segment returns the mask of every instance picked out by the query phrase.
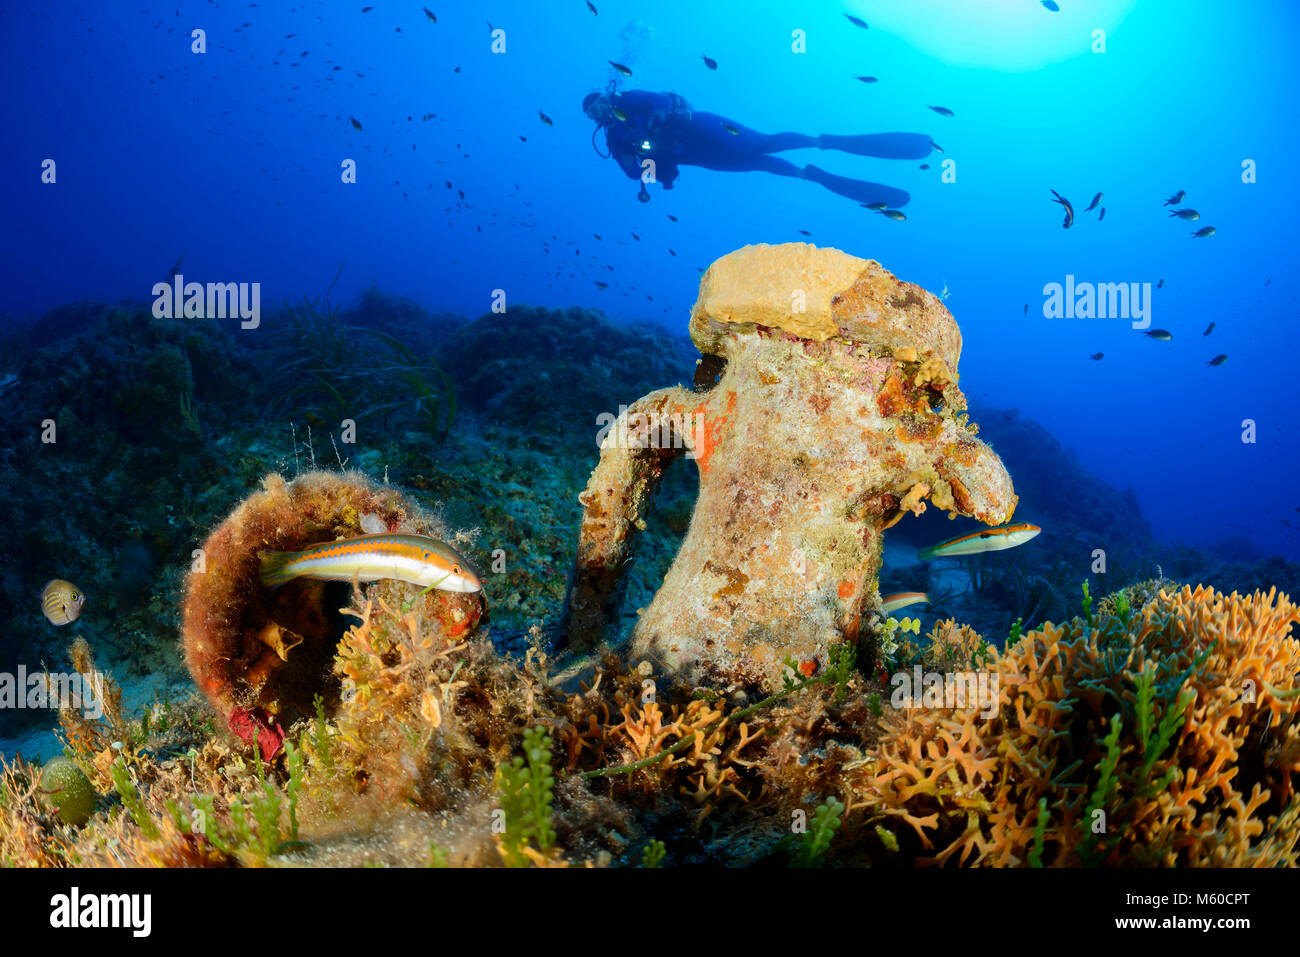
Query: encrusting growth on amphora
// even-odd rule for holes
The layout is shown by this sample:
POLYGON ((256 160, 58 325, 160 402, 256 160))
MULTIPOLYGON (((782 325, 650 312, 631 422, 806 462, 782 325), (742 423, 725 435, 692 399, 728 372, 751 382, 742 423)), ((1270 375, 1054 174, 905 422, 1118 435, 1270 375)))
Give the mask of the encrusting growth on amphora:
POLYGON ((779 687, 787 658, 808 675, 823 667, 832 643, 858 640, 863 616, 877 609, 882 533, 908 512, 921 514, 927 500, 950 513, 997 525, 1011 518, 1017 499, 1000 458, 976 436, 957 383, 961 336, 954 319, 937 297, 892 275, 877 262, 806 244, 750 245, 717 260, 704 275, 690 321, 690 336, 702 353, 694 391, 679 386, 652 392, 630 406, 602 443, 600 459, 580 500, 585 510, 568 610, 568 639, 580 648, 614 637, 621 579, 635 531, 643 527, 649 498, 666 465, 685 452, 699 465, 699 495, 685 540, 652 603, 641 612, 632 637, 631 659, 648 658, 685 681, 779 687))

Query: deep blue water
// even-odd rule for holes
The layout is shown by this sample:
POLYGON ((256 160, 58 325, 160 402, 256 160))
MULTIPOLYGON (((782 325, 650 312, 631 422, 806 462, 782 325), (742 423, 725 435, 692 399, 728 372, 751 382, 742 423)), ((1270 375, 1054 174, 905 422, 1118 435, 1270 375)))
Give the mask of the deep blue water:
POLYGON ((1201 544, 1242 534, 1263 550, 1300 558, 1290 523, 1300 525, 1295 428, 1296 192, 1290 164, 1300 147, 1294 121, 1300 6, 1278 0, 1241 4, 1195 0, 1060 0, 1057 13, 1032 0, 869 2, 596 2, 598 16, 581 0, 434 3, 434 24, 414 2, 258 2, 126 2, 10 4, 0 13, 0 70, 7 101, 0 165, 6 204, 0 234, 0 313, 22 318, 75 299, 144 299, 182 254, 186 280, 261 282, 263 306, 322 292, 344 262, 334 300, 347 302, 371 283, 435 309, 481 315, 501 288, 511 303, 601 308, 613 320, 654 319, 683 330, 703 266, 747 242, 811 241, 879 261, 902 278, 942 291, 965 334, 961 384, 970 396, 1038 418, 1093 471, 1118 487, 1133 487, 1158 536, 1201 544), (785 158, 908 190, 907 222, 893 222, 812 183, 758 172, 728 173, 686 167, 671 193, 653 183, 648 204, 612 160, 598 156, 581 99, 615 80, 623 90, 677 91, 694 106, 768 133, 922 132, 944 148, 928 164, 803 150, 785 158), (1043 287, 1070 274, 1081 281, 1155 283, 1151 325, 1172 331, 1171 342, 1151 340, 1122 319, 1045 319, 1043 287), (1181 188, 1200 221, 1171 219, 1162 201, 1181 188), (1073 201, 1077 223, 1065 230, 1050 188, 1073 201), (340 163, 356 160, 357 183, 341 182, 340 163), (493 53, 489 24, 504 31, 505 52, 493 53), (1107 218, 1082 210, 1099 190, 1107 218), (193 29, 206 31, 206 53, 191 52, 193 29), (43 160, 56 161, 56 183, 41 183, 43 160), (1256 442, 1241 441, 1246 419, 1256 422, 1256 442), (955 162, 955 182, 942 182, 944 160, 955 162), (1209 224, 1218 234, 1194 240, 1192 231, 1209 224), (631 67, 632 78, 614 73, 610 59, 631 67), (1257 182, 1242 182, 1249 159, 1257 182))

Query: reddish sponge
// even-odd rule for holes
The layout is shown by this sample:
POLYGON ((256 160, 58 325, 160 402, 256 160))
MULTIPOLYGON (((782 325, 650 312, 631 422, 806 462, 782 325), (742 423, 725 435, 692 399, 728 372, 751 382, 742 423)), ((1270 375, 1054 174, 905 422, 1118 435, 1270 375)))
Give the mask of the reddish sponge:
POLYGON ((282 727, 271 718, 268 713, 259 708, 247 709, 236 707, 227 717, 228 728, 238 737, 251 746, 255 744, 259 748, 263 759, 269 761, 277 754, 282 747, 285 735, 282 727))
MULTIPOLYGON (((255 735, 266 758, 280 749, 284 726, 312 713, 314 696, 323 696, 332 712, 341 688, 331 669, 336 647, 349 622, 338 610, 353 604, 352 585, 300 579, 270 591, 259 580, 259 552, 266 550, 298 551, 313 544, 385 530, 449 539, 448 531, 440 522, 394 488, 376 483, 357 472, 335 473, 307 472, 290 483, 273 473, 214 530, 202 547, 202 558, 187 577, 182 629, 186 661, 194 680, 222 717, 229 731, 251 744, 255 735)), ((431 591, 414 602, 416 618, 444 633, 468 637, 477 627, 485 611, 482 595, 431 591)), ((412 599, 418 594, 417 586, 409 586, 412 599)))

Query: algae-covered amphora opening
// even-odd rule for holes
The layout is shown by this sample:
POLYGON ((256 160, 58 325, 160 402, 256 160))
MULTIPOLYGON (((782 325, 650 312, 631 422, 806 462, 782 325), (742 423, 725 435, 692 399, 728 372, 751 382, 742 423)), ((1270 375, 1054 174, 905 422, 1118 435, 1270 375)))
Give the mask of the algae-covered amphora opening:
MULTIPOLYGON (((332 473, 308 472, 289 482, 273 473, 211 533, 201 547, 187 580, 182 631, 186 661, 197 683, 229 730, 250 743, 255 734, 274 753, 288 725, 316 714, 318 696, 332 715, 343 688, 332 666, 340 638, 358 619, 344 612, 378 584, 298 578, 268 586, 264 569, 267 552, 298 552, 311 547, 383 531, 444 539, 449 534, 439 521, 394 488, 379 484, 357 472, 332 473)), ((401 600, 422 621, 451 637, 470 636, 485 613, 481 594, 404 586, 407 593, 401 600)))

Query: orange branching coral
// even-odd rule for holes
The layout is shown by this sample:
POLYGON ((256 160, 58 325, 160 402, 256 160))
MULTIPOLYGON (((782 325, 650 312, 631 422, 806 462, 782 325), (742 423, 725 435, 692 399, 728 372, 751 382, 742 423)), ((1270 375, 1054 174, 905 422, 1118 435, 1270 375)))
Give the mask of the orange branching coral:
POLYGON ((702 699, 691 700, 685 705, 670 705, 666 711, 657 701, 647 699, 636 703, 624 702, 622 706, 623 721, 606 729, 606 739, 627 764, 662 754, 663 758, 634 774, 633 784, 649 792, 676 780, 679 793, 688 796, 698 811, 697 824, 710 814, 719 802, 732 797, 746 803, 759 790, 762 784, 753 774, 743 777, 741 771, 752 764, 739 753, 763 733, 752 732, 747 724, 734 725, 725 718, 725 708, 702 699), (690 740, 689 745, 674 753, 667 753, 675 744, 690 740))
POLYGON ((984 864, 1269 866, 1295 863, 1300 803, 1294 792, 1300 767, 1300 645, 1292 635, 1300 610, 1276 590, 1244 597, 1202 587, 1162 591, 1136 611, 1119 602, 1091 625, 1079 619, 1026 634, 1000 655, 972 643, 973 633, 948 621, 937 626, 924 666, 960 667, 998 680, 1000 695, 995 713, 978 705, 898 709, 886 714, 878 756, 857 770, 851 812, 904 822, 930 861, 984 864), (1046 812, 1046 826, 1039 826, 1040 803, 1046 812))
POLYGON ((657 698, 643 691, 651 668, 645 661, 632 673, 616 658, 606 657, 595 687, 567 699, 567 719, 551 728, 558 741, 565 742, 569 771, 609 772, 590 781, 589 787, 625 808, 638 808, 657 833, 701 833, 704 820, 715 821, 719 833, 743 818, 745 840, 693 846, 690 852, 709 860, 750 861, 771 853, 773 844, 788 833, 793 809, 809 813, 826 797, 841 796, 841 773, 854 762, 861 762, 876 732, 871 689, 860 677, 852 679, 841 702, 831 686, 808 688, 756 709, 746 696, 680 699, 681 690, 663 686, 657 698), (593 760, 598 748, 604 760, 593 760))
POLYGON ((634 706, 630 703, 624 703, 622 711, 624 721, 612 729, 625 735, 634 761, 662 752, 667 738, 674 735, 680 738, 682 732, 678 722, 674 721, 665 726, 661 707, 654 701, 642 703, 637 714, 633 714, 634 706))

